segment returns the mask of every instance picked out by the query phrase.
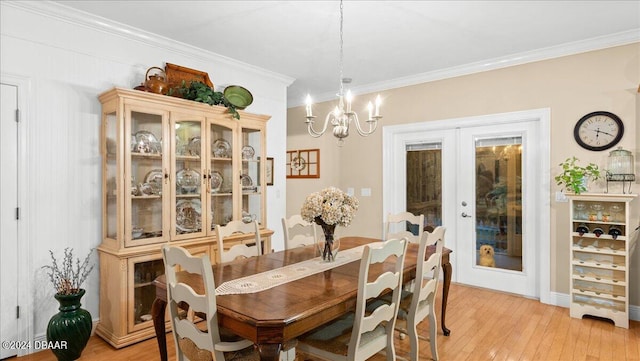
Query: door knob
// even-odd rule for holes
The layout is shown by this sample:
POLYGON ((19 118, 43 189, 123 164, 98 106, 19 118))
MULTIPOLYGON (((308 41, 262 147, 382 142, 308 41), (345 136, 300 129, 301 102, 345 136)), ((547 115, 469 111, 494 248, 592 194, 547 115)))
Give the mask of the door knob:
POLYGON ((471 218, 472 216, 467 214, 466 212, 462 212, 461 216, 464 218, 471 218))

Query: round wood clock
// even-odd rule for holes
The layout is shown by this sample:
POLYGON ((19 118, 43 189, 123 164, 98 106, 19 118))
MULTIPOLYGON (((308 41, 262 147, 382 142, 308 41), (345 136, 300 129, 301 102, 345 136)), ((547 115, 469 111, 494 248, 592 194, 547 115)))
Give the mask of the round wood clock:
POLYGON ((614 147, 621 139, 624 132, 624 126, 622 120, 616 115, 612 113, 604 111, 597 111, 584 115, 576 124, 574 130, 574 137, 577 143, 583 148, 594 151, 601 151, 614 147))

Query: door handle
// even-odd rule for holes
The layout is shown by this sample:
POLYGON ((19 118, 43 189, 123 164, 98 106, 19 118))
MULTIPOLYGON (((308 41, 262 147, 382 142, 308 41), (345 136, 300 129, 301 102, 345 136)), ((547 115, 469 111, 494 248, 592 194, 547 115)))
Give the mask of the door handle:
POLYGON ((461 216, 464 218, 471 218, 472 216, 467 214, 466 212, 462 212, 461 216))

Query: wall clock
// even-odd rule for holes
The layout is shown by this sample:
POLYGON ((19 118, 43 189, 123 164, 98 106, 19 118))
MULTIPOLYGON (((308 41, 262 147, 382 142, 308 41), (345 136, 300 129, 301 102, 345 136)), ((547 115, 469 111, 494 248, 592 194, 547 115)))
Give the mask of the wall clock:
POLYGON ((623 123, 619 117, 612 113, 604 111, 597 111, 584 115, 576 124, 574 130, 574 137, 577 143, 583 148, 594 151, 601 151, 614 147, 621 139, 624 132, 624 127, 623 123))

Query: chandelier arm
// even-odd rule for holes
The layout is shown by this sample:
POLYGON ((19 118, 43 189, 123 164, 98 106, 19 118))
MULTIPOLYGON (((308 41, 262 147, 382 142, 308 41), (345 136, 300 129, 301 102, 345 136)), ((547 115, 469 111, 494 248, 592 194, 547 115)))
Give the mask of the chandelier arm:
POLYGON ((316 138, 322 136, 325 132, 327 129, 330 118, 331 117, 333 113, 328 113, 325 119, 324 124, 322 130, 318 132, 313 127, 314 120, 307 121, 308 127, 308 131, 311 136, 316 138))
POLYGON ((369 125, 369 129, 368 131, 364 131, 361 126, 358 118, 357 113, 353 112, 352 114, 351 112, 351 117, 353 118, 357 131, 361 136, 367 136, 371 134, 376 130, 377 124, 377 120, 369 121, 365 121, 370 124, 369 125))

